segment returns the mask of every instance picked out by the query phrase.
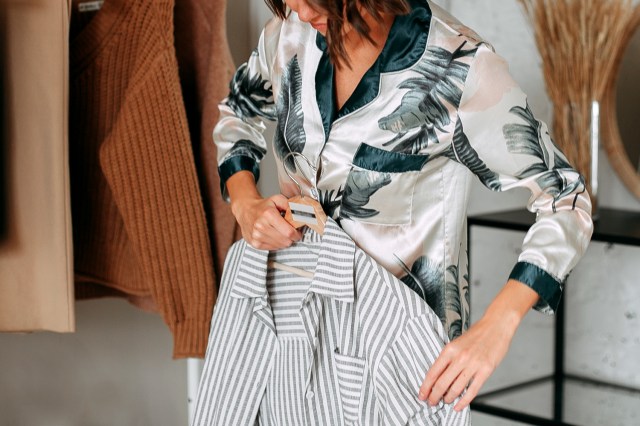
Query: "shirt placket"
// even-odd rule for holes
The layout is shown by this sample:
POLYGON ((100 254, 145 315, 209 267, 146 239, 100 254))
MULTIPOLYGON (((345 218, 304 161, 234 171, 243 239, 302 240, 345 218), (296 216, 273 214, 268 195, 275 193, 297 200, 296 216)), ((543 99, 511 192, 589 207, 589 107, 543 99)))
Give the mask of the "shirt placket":
POLYGON ((315 387, 316 384, 313 376, 318 359, 319 339, 319 326, 322 319, 323 299, 313 292, 309 292, 302 301, 302 305, 300 309, 300 315, 306 336, 311 349, 311 358, 306 373, 305 388, 306 416, 309 424, 317 424, 317 416, 314 415, 316 402, 315 387))

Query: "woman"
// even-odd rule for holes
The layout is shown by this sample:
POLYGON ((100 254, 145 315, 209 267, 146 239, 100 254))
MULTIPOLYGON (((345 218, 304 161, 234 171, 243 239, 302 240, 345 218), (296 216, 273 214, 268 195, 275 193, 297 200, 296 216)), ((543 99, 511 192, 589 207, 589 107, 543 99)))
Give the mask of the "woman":
POLYGON ((584 252, 592 233, 591 205, 582 179, 551 141, 545 125, 534 118, 523 93, 509 75, 505 63, 487 43, 432 2, 424 0, 335 0, 266 0, 276 17, 265 27, 258 46, 247 63, 238 68, 229 98, 221 105, 221 118, 214 132, 222 186, 247 242, 258 249, 275 250, 292 245, 301 235, 281 217, 289 198, 299 191, 287 174, 305 183, 303 190, 320 201, 324 208, 363 250, 421 295, 440 317, 452 340, 426 375, 418 396, 432 404, 461 397, 455 407, 459 411, 468 405, 505 355, 517 327, 530 307, 550 314, 557 307, 564 280, 584 252), (491 190, 500 191, 518 187, 529 189, 532 195, 528 207, 538 218, 527 234, 519 260, 506 283, 479 321, 469 328, 469 287, 467 271, 466 210, 471 179, 474 174, 491 190), (258 163, 267 151, 262 133, 264 119, 278 121, 274 143, 282 195, 263 198, 256 188, 258 163), (310 162, 298 161, 289 152, 299 152, 310 162))

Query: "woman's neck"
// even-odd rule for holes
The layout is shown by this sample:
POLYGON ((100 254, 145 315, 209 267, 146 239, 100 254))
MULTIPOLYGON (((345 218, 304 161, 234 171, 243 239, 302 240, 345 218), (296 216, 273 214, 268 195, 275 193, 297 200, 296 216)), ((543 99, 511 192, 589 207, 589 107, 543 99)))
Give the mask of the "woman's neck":
POLYGON ((388 37, 389 32, 394 21, 394 15, 388 14, 381 14, 381 19, 378 20, 364 9, 361 9, 360 12, 362 17, 370 29, 369 34, 370 40, 358 33, 354 28, 350 26, 345 33, 344 40, 344 45, 348 54, 356 51, 362 48, 377 48, 378 52, 381 51, 388 37))
POLYGON ((394 15, 383 15, 381 20, 377 21, 368 14, 361 12, 364 19, 370 27, 370 33, 371 41, 360 35, 352 27, 350 32, 345 33, 344 46, 349 62, 343 66, 339 64, 335 69, 334 76, 334 87, 336 99, 336 105, 339 111, 351 96, 367 70, 375 63, 387 40, 389 32, 394 20, 394 15))

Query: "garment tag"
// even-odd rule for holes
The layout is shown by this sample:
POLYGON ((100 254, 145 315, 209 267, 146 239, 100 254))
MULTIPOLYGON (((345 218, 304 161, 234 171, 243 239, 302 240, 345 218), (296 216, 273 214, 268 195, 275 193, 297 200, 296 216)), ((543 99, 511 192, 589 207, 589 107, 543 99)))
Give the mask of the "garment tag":
POLYGON ((78 7, 79 12, 94 12, 100 10, 104 2, 104 0, 96 0, 94 1, 84 2, 79 4, 78 7))
POLYGON ((317 225, 318 223, 315 212, 314 208, 312 206, 290 202, 289 204, 291 211, 293 220, 303 223, 313 225, 317 225))

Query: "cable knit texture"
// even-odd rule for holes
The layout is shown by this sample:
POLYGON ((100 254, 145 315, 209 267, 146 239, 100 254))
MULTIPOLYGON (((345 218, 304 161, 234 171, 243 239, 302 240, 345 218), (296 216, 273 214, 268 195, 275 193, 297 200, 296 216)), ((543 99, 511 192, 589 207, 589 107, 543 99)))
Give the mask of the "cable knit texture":
POLYGON ((204 356, 215 293, 211 251, 181 92, 173 40, 173 0, 109 0, 71 39, 70 150, 74 245, 77 297, 83 298, 122 294, 139 298, 150 297, 174 335, 174 358, 204 356))

